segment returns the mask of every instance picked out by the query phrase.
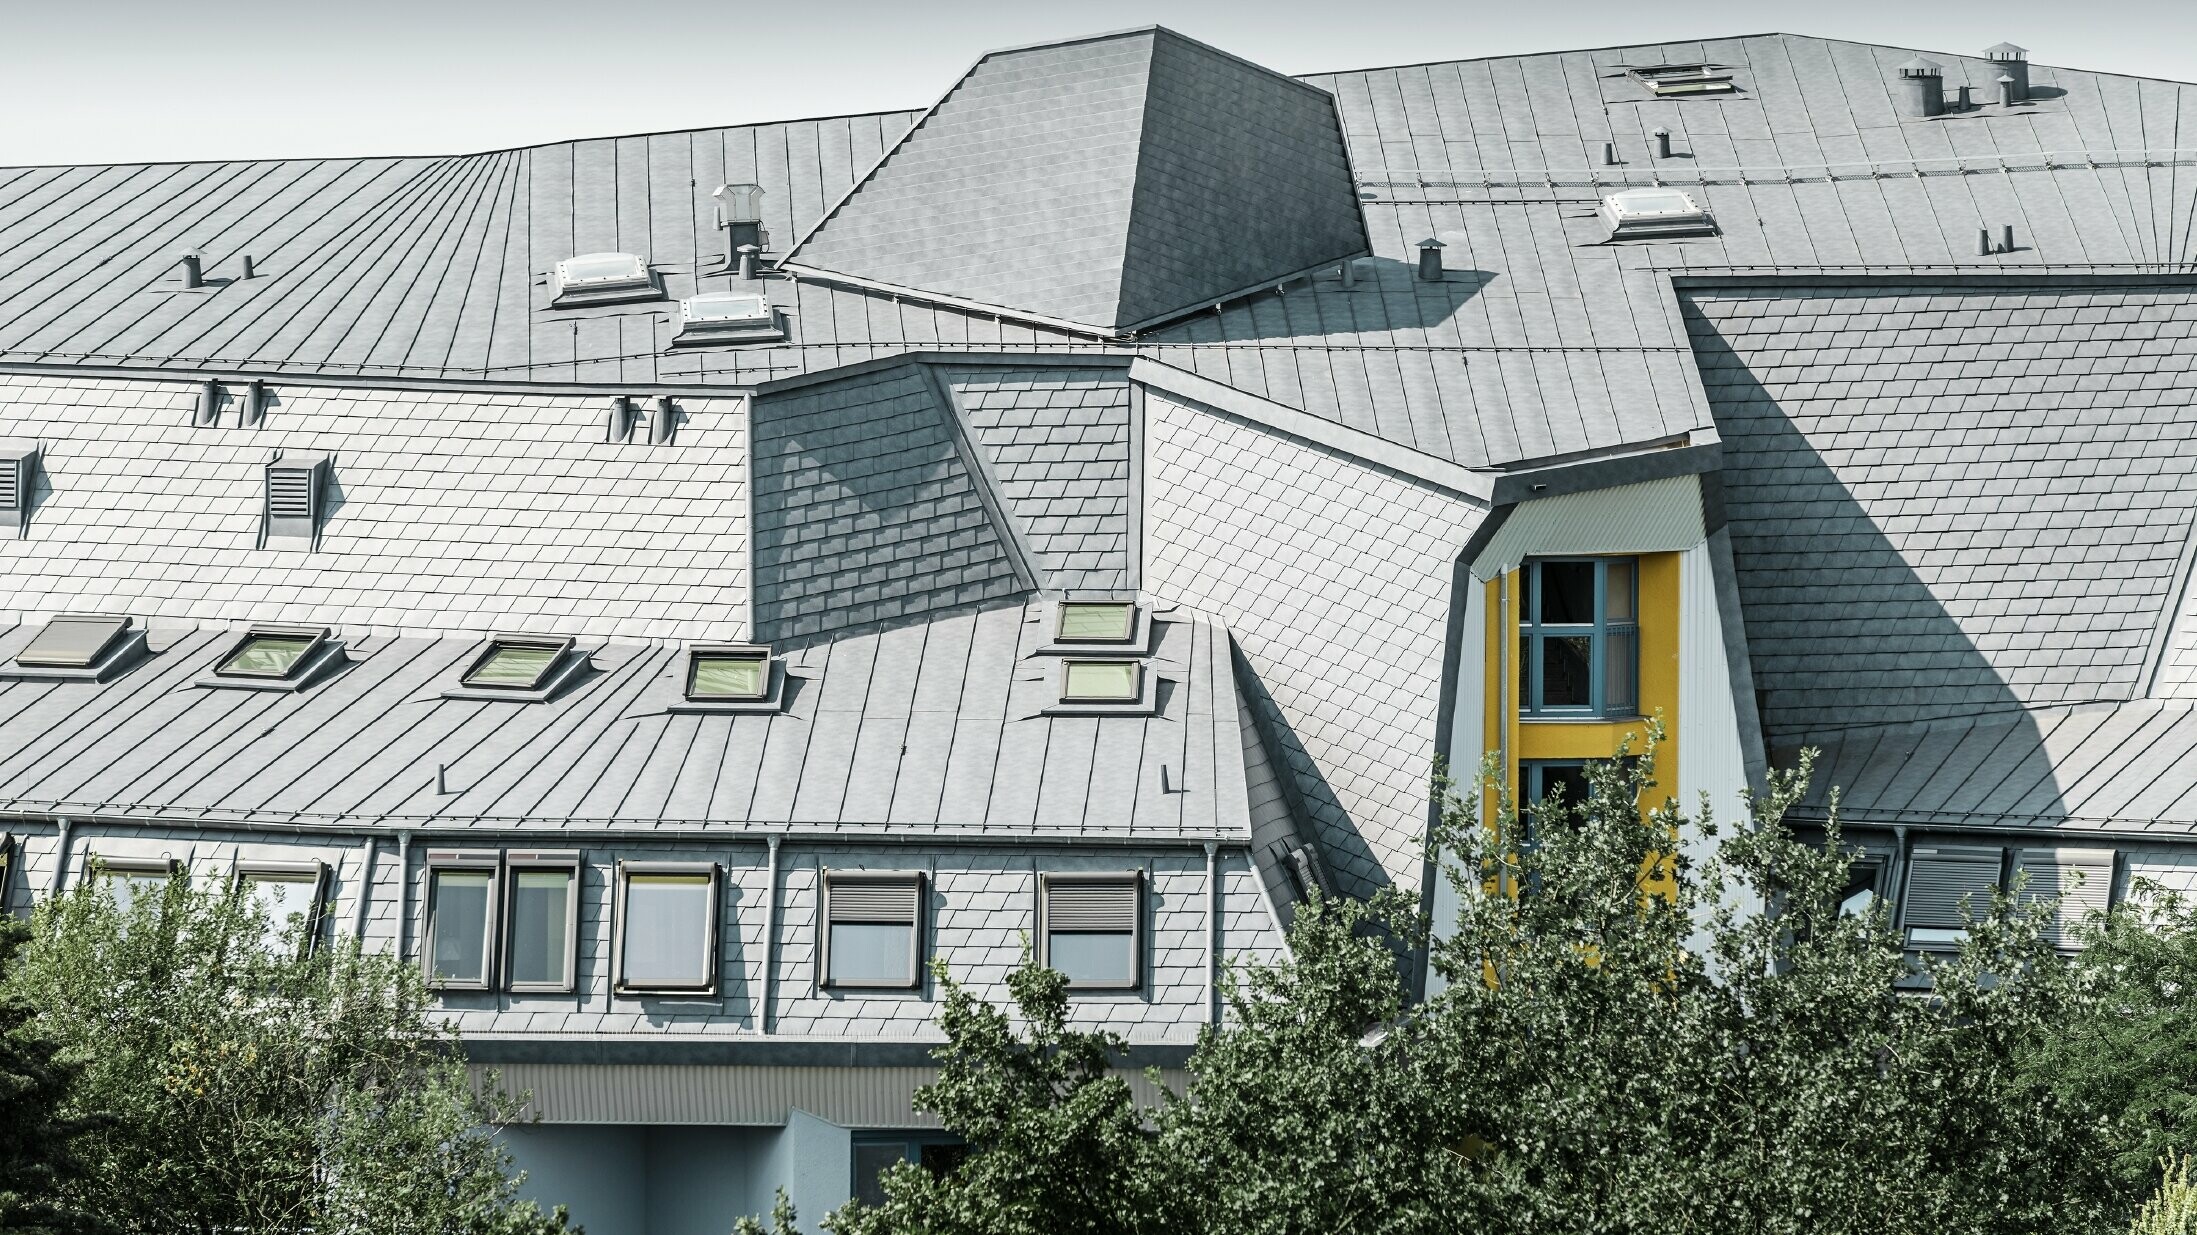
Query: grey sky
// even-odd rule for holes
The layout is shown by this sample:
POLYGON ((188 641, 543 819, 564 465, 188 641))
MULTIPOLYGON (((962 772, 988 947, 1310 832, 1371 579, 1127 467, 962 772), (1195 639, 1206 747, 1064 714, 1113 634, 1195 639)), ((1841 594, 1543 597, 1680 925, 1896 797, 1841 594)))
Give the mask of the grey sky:
POLYGON ((1991 4, 1928 5, 1911 0, 1615 0, 1482 4, 1420 0, 1181 0, 1095 5, 793 1, 374 0, 360 5, 268 0, 114 0, 98 5, 0 0, 0 26, 17 52, 0 86, 0 165, 327 155, 457 153, 569 138, 925 106, 983 49, 1157 22, 1290 73, 1777 30, 1968 53, 2004 39, 2029 47, 2036 62, 2187 80, 2197 77, 2197 7, 2191 0, 2012 0, 1991 4))

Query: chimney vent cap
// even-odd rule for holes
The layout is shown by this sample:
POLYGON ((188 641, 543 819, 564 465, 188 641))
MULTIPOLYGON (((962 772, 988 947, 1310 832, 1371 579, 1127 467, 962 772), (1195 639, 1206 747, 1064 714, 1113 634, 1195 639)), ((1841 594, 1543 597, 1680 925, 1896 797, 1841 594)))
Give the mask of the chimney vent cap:
POLYGON ((1942 66, 1935 62, 1919 56, 1898 66, 1897 70, 1903 77, 1942 76, 1942 66))
POLYGON ((1446 244, 1435 237, 1430 236, 1418 243, 1416 247, 1423 250, 1447 248, 1446 244))
POLYGON ((2003 42, 1986 49, 1984 55, 1989 59, 1997 61, 2018 61, 2026 59, 2027 49, 2009 43, 2003 42))

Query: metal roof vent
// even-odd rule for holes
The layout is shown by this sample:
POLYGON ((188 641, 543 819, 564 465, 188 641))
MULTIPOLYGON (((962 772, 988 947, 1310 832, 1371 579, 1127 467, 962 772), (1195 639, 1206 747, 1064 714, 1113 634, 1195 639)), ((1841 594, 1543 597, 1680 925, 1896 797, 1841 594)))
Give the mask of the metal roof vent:
POLYGON ((1716 234, 1713 216, 1686 191, 1670 187, 1628 189, 1605 198, 1598 212, 1609 227, 1611 240, 1716 234))
POLYGON ((2022 102, 2028 100, 2030 88, 2026 49, 2003 42, 1985 50, 1984 57, 2000 68, 2003 82, 2007 76, 2013 79, 2012 102, 2022 102))
POLYGON ((766 191, 756 183, 722 184, 712 194, 715 204, 717 226, 728 232, 728 244, 735 253, 743 246, 753 245, 759 251, 768 249, 768 234, 762 225, 761 201, 766 191))
POLYGON ((33 497, 39 448, 36 444, 0 441, 0 534, 11 534, 20 539, 27 529, 29 509, 33 497))
POLYGON ((1894 95, 1896 105, 1901 115, 1907 118, 1929 118, 1943 114, 1945 107, 1941 65, 1919 56, 1898 66, 1895 70, 1898 80, 1894 95))
POLYGON ((276 537, 308 539, 316 550, 319 546, 319 529, 325 509, 325 485, 331 462, 325 455, 299 453, 295 455, 279 455, 265 466, 264 488, 265 494, 262 545, 276 537))
POLYGON ((563 308, 602 304, 617 304, 659 299, 663 295, 655 273, 641 256, 615 252, 580 254, 558 262, 554 270, 555 290, 552 307, 563 308))

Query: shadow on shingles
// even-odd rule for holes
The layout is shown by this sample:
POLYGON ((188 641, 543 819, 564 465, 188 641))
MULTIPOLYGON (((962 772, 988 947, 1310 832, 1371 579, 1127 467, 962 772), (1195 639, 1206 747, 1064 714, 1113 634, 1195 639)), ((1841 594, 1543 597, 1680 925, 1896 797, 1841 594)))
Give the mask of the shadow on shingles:
MULTIPOLYGON (((2020 716, 2015 728, 2032 739, 2037 731, 2020 698, 1810 439, 1808 429, 1827 435, 1842 426, 1821 421, 1868 414, 1856 405, 1798 422, 1777 391, 1767 388, 1690 300, 1683 308, 1724 453, 1722 491, 1763 731, 1778 766, 1791 767, 1803 745, 1827 751, 1808 799, 1819 804, 1835 783, 1843 787, 1860 769, 1857 759, 1889 742, 1915 746, 1921 733, 1852 734, 1865 727, 1916 725, 1985 715, 2020 716), (1853 750, 1835 757, 1850 738, 1853 750)), ((1978 800, 1996 786, 2017 781, 2044 786, 2050 795, 2032 800, 2031 810, 2064 817, 2065 808, 2040 750, 2012 764, 1994 765, 1968 786, 1978 800)), ((1953 786, 1926 780, 1925 801, 1940 801, 1953 786)), ((1866 819, 1872 793, 1848 800, 1855 819, 1866 819)), ((1944 448, 1946 466, 1959 466, 1957 437, 1944 448)), ((1911 472, 1924 476, 1933 460, 1909 458, 1911 472)), ((1979 769, 1945 767, 1944 776, 1965 778, 1979 769)), ((2018 731, 2003 749, 2021 750, 2018 731)), ((1904 787, 1886 807, 1912 796, 1904 787)))
POLYGON ((1312 842, 1340 892, 1366 897, 1391 882, 1381 863, 1280 708, 1238 648, 1235 657, 1235 680, 1252 712, 1299 829, 1300 839, 1312 842))

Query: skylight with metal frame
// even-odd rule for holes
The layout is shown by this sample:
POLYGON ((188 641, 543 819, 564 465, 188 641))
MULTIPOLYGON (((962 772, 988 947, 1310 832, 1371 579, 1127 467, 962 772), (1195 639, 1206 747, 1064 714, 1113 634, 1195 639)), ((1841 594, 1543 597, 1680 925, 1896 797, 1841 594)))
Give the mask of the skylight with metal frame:
POLYGON ((468 688, 519 691, 539 691, 573 645, 573 639, 514 635, 497 635, 491 637, 486 647, 461 677, 461 684, 468 688))
POLYGON ((597 303, 622 303, 640 299, 653 299, 661 294, 655 275, 642 256, 620 252, 601 252, 578 255, 558 261, 554 269, 554 308, 597 303))
POLYGON ((685 698, 694 702, 756 702, 764 700, 770 694, 771 656, 768 646, 737 644, 696 645, 689 649, 684 692, 685 698))
POLYGON ((1130 642, 1134 633, 1138 606, 1129 602, 1063 602, 1058 607, 1056 639, 1061 644, 1116 644, 1130 642))
POLYGON ((330 632, 325 628, 282 626, 253 626, 214 669, 216 677, 288 681, 313 660, 313 656, 328 640, 330 632))
POLYGON ((1143 666, 1140 662, 1128 660, 1064 659, 1062 663, 1061 703, 1134 704, 1142 697, 1143 666))
POLYGON ((75 669, 90 668, 118 647, 129 635, 132 620, 127 616, 102 614, 61 614, 52 618, 28 646, 16 655, 15 661, 19 666, 75 669))
POLYGON ((783 338, 776 310, 765 295, 734 292, 702 292, 681 301, 680 332, 674 341, 680 343, 773 340, 783 338))
POLYGON ((1698 95, 1735 93, 1737 89, 1732 70, 1724 66, 1704 63, 1643 66, 1628 69, 1626 73, 1659 97, 1677 98, 1698 95))
POLYGON ((1603 199, 1598 215, 1609 225, 1612 239, 1643 237, 1714 234, 1715 226, 1711 215, 1690 193, 1674 187, 1660 186, 1624 190, 1603 199))

